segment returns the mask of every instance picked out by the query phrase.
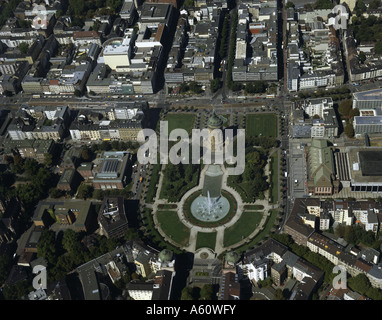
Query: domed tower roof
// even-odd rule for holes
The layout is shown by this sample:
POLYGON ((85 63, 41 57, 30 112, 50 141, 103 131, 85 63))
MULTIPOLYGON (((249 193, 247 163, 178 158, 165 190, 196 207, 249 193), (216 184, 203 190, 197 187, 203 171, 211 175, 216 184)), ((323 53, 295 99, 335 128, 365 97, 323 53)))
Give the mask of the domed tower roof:
POLYGON ((171 261, 173 257, 173 252, 167 249, 163 249, 159 254, 158 257, 162 262, 169 261, 171 261))
POLYGON ((213 112, 210 118, 209 118, 207 123, 208 127, 208 128, 215 129, 221 128, 224 122, 225 118, 216 114, 215 110, 213 110, 213 112))

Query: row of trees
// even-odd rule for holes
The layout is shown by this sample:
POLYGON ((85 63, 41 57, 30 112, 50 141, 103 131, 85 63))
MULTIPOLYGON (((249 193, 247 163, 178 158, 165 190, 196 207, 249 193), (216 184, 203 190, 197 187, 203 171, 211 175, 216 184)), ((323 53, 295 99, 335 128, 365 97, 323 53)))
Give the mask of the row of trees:
MULTIPOLYGON (((85 19, 94 17, 96 14, 105 15, 116 15, 120 10, 123 4, 123 0, 87 0, 81 1, 73 0, 69 0, 67 13, 72 17, 72 26, 78 26, 83 27, 85 19)), ((59 13, 62 14, 63 12, 59 13)))
POLYGON ((382 300, 382 290, 372 287, 369 280, 365 274, 361 273, 354 277, 349 277, 351 278, 347 279, 347 283, 348 287, 352 290, 368 297, 373 300, 382 300))
POLYGON ((347 99, 340 102, 338 106, 338 111, 340 115, 341 119, 346 121, 346 124, 344 128, 344 132, 349 138, 353 138, 355 134, 353 123, 353 120, 355 116, 359 116, 360 114, 359 109, 357 108, 353 108, 352 105, 352 101, 351 99, 347 99))
POLYGON ((226 11, 223 23, 222 30, 220 36, 220 37, 219 56, 221 60, 225 57, 227 42, 227 41, 229 34, 229 15, 226 11))
POLYGON ((336 236, 343 238, 349 243, 356 245, 362 244, 366 245, 375 249, 379 249, 382 242, 381 240, 377 239, 373 231, 365 231, 360 225, 356 225, 348 226, 338 225, 334 231, 336 236))
POLYGON ((237 86, 233 80, 232 75, 233 66, 235 57, 236 45, 236 36, 238 20, 238 13, 236 10, 233 15, 231 26, 230 40, 229 47, 228 60, 227 64, 226 83, 228 88, 235 91, 237 90, 237 86))
POLYGON ((216 300, 216 288, 211 284, 205 284, 201 287, 203 288, 187 286, 182 290, 181 295, 181 300, 216 300))
POLYGON ((194 81, 188 83, 187 82, 183 82, 180 86, 179 89, 179 93, 184 94, 182 93, 186 93, 189 91, 193 92, 191 93, 199 94, 203 92, 202 86, 198 83, 194 81))
POLYGON ((259 146, 267 150, 268 149, 276 148, 278 145, 278 141, 276 138, 272 137, 263 137, 261 136, 257 137, 253 136, 249 136, 245 138, 245 143, 246 147, 259 146))
POLYGON ((267 82, 263 81, 253 81, 255 82, 250 82, 246 83, 245 88, 245 92, 249 94, 260 93, 265 93, 268 87, 268 86, 267 82))
POLYGON ((113 141, 103 141, 100 143, 93 143, 89 149, 93 154, 97 152, 98 151, 104 151, 117 150, 121 151, 130 150, 134 150, 138 148, 139 147, 139 143, 138 142, 126 141, 121 141, 115 140, 113 141))
POLYGON ((331 96, 333 100, 340 100, 345 99, 349 97, 351 97, 351 93, 350 89, 345 86, 342 86, 342 87, 330 89, 331 90, 318 89, 317 92, 305 92, 303 91, 298 93, 298 97, 301 99, 312 98, 317 98, 322 97, 331 96))

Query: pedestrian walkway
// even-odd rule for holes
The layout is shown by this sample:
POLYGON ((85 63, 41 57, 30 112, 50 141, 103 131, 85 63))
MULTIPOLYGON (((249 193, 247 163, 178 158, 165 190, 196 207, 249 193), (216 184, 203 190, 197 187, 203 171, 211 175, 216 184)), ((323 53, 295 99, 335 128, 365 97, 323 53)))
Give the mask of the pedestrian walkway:
MULTIPOLYGON (((180 249, 190 252, 195 252, 198 232, 202 232, 206 233, 211 232, 216 232, 216 242, 214 250, 218 255, 226 251, 244 244, 248 242, 263 229, 269 215, 269 211, 277 206, 269 204, 268 200, 257 200, 251 203, 244 203, 241 198, 238 192, 227 184, 228 174, 224 166, 222 166, 223 175, 222 184, 222 189, 228 191, 235 199, 237 203, 237 211, 231 220, 224 224, 216 227, 203 227, 194 225, 185 217, 183 209, 186 198, 187 199, 196 192, 203 189, 205 173, 209 165, 205 165, 201 171, 200 175, 199 184, 186 192, 178 203, 176 209, 168 209, 177 212, 179 219, 184 225, 190 229, 190 234, 188 244, 180 249), (248 211, 263 211, 264 213, 262 218, 259 224, 253 232, 247 237, 231 246, 227 247, 224 246, 224 237, 225 229, 235 224, 240 218, 246 205, 260 205, 264 208, 260 210, 245 210, 248 211)), ((160 199, 160 194, 163 183, 163 173, 161 172, 154 203, 151 205, 146 204, 147 207, 153 210, 153 219, 157 230, 165 240, 175 246, 180 246, 166 235, 160 227, 157 218, 158 205, 163 204, 168 204, 167 199, 160 199)))

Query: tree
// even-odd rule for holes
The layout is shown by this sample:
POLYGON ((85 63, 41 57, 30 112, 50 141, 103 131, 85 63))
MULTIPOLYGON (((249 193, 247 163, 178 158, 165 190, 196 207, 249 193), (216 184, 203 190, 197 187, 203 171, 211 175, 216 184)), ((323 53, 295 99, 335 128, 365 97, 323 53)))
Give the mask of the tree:
POLYGON ((29 29, 31 26, 31 21, 29 20, 25 20, 21 19, 17 21, 17 23, 21 29, 22 28, 25 29, 29 29))
POLYGON ((112 147, 111 148, 111 143, 108 141, 101 141, 103 142, 99 145, 99 149, 103 151, 110 151, 112 147))
POLYGON ((63 14, 62 10, 57 10, 55 14, 57 20, 58 19, 63 15, 63 14))
POLYGON ((188 286, 187 286, 182 290, 181 295, 181 300, 197 300, 199 297, 198 290, 195 288, 188 286))
POLYGON ((10 255, 5 253, 5 254, 0 255, 0 285, 2 285, 6 280, 10 271, 12 264, 12 259, 10 255))
POLYGON ((357 276, 349 278, 347 282, 347 283, 351 289, 363 295, 367 292, 370 287, 370 283, 366 275, 362 273, 361 273, 357 275, 357 276))
POLYGON ((45 259, 49 264, 54 265, 56 264, 57 259, 56 240, 55 236, 55 232, 48 229, 44 229, 41 234, 40 238, 37 244, 37 256, 45 258, 45 259))
POLYGON ((69 0, 69 6, 68 8, 69 12, 71 15, 80 16, 84 14, 85 14, 86 9, 85 5, 85 1, 69 0))
POLYGON ((214 289, 212 284, 206 284, 201 288, 200 295, 200 299, 198 300, 213 300, 214 298, 214 289))
POLYGON ((44 154, 44 163, 46 167, 51 167, 53 163, 53 155, 49 153, 45 153, 47 154, 44 154))
POLYGON ((361 50, 358 56, 358 58, 361 64, 363 64, 366 60, 366 56, 364 52, 362 51, 361 50))
POLYGON ((286 9, 291 8, 295 8, 295 4, 293 2, 289 1, 288 1, 285 7, 286 9))
POLYGON ((370 2, 369 5, 369 9, 378 9, 381 5, 381 0, 374 0, 370 2))
POLYGON ((88 162, 92 160, 93 158, 93 151, 92 153, 91 149, 86 146, 82 149, 81 154, 81 160, 84 162, 88 162))
POLYGON ((376 54, 382 54, 382 42, 380 41, 376 43, 374 49, 376 54))
POLYGON ((63 190, 56 188, 51 188, 49 191, 49 196, 52 198, 56 199, 61 197, 65 195, 65 192, 63 190))
POLYGON ((185 0, 183 6, 186 8, 192 8, 194 5, 194 1, 192 0, 185 0))
POLYGON ((357 0, 356 4, 353 11, 355 12, 357 16, 359 16, 366 11, 366 6, 363 0, 357 0))
POLYGON ((184 93, 190 90, 189 86, 186 82, 182 82, 184 83, 181 83, 179 89, 179 93, 184 93))
POLYGON ((285 300, 285 297, 284 297, 282 289, 276 289, 274 293, 274 299, 277 300, 285 300))
POLYGON ((210 81, 210 87, 212 92, 215 93, 220 87, 220 80, 219 78, 215 78, 215 79, 210 81))
POLYGON ((128 241, 139 238, 139 234, 137 229, 133 228, 128 228, 125 234, 124 238, 127 242, 128 241))
POLYGON ((267 85, 266 82, 262 81, 254 81, 256 82, 251 82, 247 83, 245 87, 245 91, 249 93, 262 93, 266 92, 267 85))
POLYGON ((80 97, 82 94, 80 90, 76 89, 74 92, 74 94, 76 97, 80 97))
POLYGON ((93 192, 92 197, 93 199, 102 200, 104 197, 104 193, 102 189, 95 189, 93 192))
POLYGON ((320 9, 333 9, 334 5, 330 0, 316 0, 316 1, 313 6, 315 10, 320 9))
POLYGON ((350 123, 346 125, 344 129, 344 133, 350 138, 353 138, 355 134, 355 133, 354 129, 353 124, 350 123))
POLYGON ((13 160, 13 164, 11 166, 11 171, 14 173, 19 174, 23 173, 24 169, 23 168, 24 164, 24 160, 18 153, 14 155, 13 160))
POLYGON ((28 52, 29 48, 29 44, 25 42, 21 42, 23 43, 20 43, 18 47, 19 51, 23 54, 26 54, 28 52))
POLYGON ((70 229, 66 229, 68 230, 65 230, 63 235, 62 242, 63 247, 68 253, 72 258, 73 264, 77 265, 81 264, 85 262, 86 258, 87 251, 81 242, 80 234, 70 229))
POLYGON ((82 183, 78 188, 77 195, 78 198, 84 199, 91 198, 94 190, 93 186, 86 184, 82 183))
POLYGON ((339 113, 343 116, 349 116, 349 113, 352 108, 352 101, 351 99, 347 99, 347 100, 342 101, 339 105, 338 109, 339 113))
POLYGON ((344 239, 348 242, 352 244, 356 244, 357 241, 356 236, 356 235, 352 226, 345 226, 344 231, 344 239))
POLYGON ((30 208, 37 204, 38 200, 42 197, 42 193, 36 185, 32 183, 27 183, 29 184, 20 184, 16 186, 15 193, 16 195, 20 200, 24 206, 30 208))
POLYGON ((29 177, 32 177, 36 175, 39 170, 40 166, 40 164, 33 158, 29 158, 25 160, 23 168, 26 173, 27 173, 29 177))
POLYGON ((191 81, 189 85, 189 89, 196 94, 199 94, 203 92, 202 87, 201 85, 194 81, 191 81))
POLYGON ((6 300, 19 300, 24 296, 26 296, 29 292, 33 290, 31 285, 29 284, 27 280, 22 280, 12 285, 8 285, 4 286, 3 291, 3 295, 6 300))

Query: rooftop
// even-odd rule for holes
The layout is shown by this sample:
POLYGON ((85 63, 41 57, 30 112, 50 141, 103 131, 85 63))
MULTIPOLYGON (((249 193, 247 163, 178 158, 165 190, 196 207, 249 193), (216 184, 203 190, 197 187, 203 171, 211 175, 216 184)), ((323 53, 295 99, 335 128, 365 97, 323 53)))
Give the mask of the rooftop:
POLYGON ((378 88, 380 89, 367 90, 369 91, 354 92, 353 95, 354 99, 359 100, 366 100, 370 101, 377 100, 382 100, 382 88, 378 88))

